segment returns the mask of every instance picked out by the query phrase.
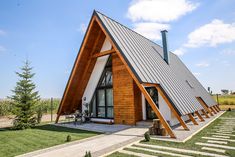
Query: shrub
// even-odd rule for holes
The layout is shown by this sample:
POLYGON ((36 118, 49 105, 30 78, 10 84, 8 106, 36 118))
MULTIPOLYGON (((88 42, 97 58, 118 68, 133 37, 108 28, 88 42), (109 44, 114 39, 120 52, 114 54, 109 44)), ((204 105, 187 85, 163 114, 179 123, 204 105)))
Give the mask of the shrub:
POLYGON ((71 136, 69 135, 67 135, 66 140, 66 142, 70 142, 71 140, 71 136))
POLYGON ((226 99, 223 103, 225 105, 229 105, 229 103, 226 99))
POLYGON ((90 151, 86 151, 86 153, 84 157, 92 157, 90 151))
POLYGON ((148 132, 145 132, 144 137, 145 137, 145 141, 148 141, 146 142, 150 141, 150 136, 148 132))
POLYGON ((6 100, 0 100, 0 116, 4 116, 13 114, 13 107, 10 101, 11 100, 4 99, 6 100))
POLYGON ((42 118, 43 113, 41 105, 39 106, 37 106, 36 111, 37 124, 38 123, 40 123, 42 118))

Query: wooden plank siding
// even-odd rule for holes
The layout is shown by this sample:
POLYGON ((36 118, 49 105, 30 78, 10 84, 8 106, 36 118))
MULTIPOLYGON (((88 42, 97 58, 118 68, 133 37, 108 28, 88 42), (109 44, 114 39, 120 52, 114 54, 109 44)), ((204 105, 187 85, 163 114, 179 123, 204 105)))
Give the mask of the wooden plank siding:
POLYGON ((113 78, 113 87, 114 107, 114 123, 119 124, 129 124, 133 125, 138 121, 142 120, 142 114, 141 97, 141 93, 139 89, 135 83, 133 79, 120 59, 117 54, 113 54, 112 56, 113 78))

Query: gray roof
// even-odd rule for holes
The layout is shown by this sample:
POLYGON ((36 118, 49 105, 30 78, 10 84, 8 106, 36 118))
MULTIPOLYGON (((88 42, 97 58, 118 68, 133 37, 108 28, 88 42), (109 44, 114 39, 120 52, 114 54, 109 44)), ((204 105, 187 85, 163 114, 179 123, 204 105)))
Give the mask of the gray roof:
POLYGON ((160 46, 148 39, 128 28, 124 26, 110 18, 98 12, 95 12, 97 15, 103 26, 111 37, 116 46, 135 75, 141 83, 155 83, 160 84, 163 89, 173 104, 176 110, 179 114, 183 115, 194 112, 203 108, 197 100, 195 96, 201 96, 205 102, 210 105, 214 105, 215 103, 210 96, 206 93, 204 88, 202 86, 188 69, 184 65, 175 54, 170 53, 170 60, 168 65, 162 58, 163 50, 160 46), (191 82, 193 87, 192 89, 186 81, 191 82))

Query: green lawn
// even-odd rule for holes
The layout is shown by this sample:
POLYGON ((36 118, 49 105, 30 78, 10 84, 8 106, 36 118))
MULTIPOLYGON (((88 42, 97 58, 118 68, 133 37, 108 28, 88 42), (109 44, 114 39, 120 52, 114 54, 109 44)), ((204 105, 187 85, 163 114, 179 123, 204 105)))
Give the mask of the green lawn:
MULTIPOLYGON (((218 118, 208 126, 191 138, 191 139, 184 143, 170 142, 155 140, 150 140, 149 142, 145 142, 145 140, 141 141, 140 143, 152 145, 158 145, 172 147, 186 149, 201 151, 201 148, 202 146, 195 145, 196 142, 203 142, 201 143, 208 141, 205 139, 200 138, 203 136, 211 136, 210 132, 212 132, 212 127, 218 125, 216 126, 223 124, 220 122, 224 121, 222 119, 218 118)), ((125 150, 129 150, 135 152, 140 152, 152 155, 164 156, 168 156, 166 155, 152 153, 144 151, 140 151, 136 149, 133 149, 125 148, 125 150)), ((227 112, 222 115, 221 117, 235 117, 235 111, 230 111, 232 112, 227 112)), ((120 153, 116 152, 112 154, 108 157, 124 157, 126 156, 120 153)), ((235 156, 235 151, 233 150, 226 150, 226 155, 231 156, 235 156)), ((233 142, 229 142, 228 145, 230 146, 234 146, 235 148, 235 143, 233 142)), ((235 139, 235 137, 231 137, 230 139, 235 139)), ((191 155, 195 156, 195 154, 189 154, 187 155, 191 155)), ((235 136, 235 133, 233 133, 234 134, 235 136)), ((170 152, 172 151, 167 151, 170 152)), ((214 153, 216 152, 211 152, 214 153)), ((217 154, 219 154, 218 152, 217 154)))
POLYGON ((41 149, 65 143, 67 142, 65 142, 67 135, 71 136, 72 141, 78 140, 97 135, 98 133, 79 130, 56 126, 48 124, 44 124, 44 125, 37 126, 36 128, 24 130, 12 130, 8 129, 4 130, 0 130, 0 157, 10 157, 41 149))

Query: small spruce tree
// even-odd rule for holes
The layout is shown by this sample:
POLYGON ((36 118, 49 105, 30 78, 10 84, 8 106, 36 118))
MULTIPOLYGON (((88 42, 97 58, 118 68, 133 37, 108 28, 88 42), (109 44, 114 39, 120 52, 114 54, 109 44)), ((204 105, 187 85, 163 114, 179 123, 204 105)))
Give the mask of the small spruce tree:
POLYGON ((14 129, 26 129, 35 126, 36 122, 35 111, 35 107, 39 100, 40 100, 40 95, 39 97, 38 91, 35 91, 36 86, 33 82, 32 79, 35 74, 30 71, 32 71, 32 67, 30 67, 30 63, 27 59, 22 68, 21 67, 21 72, 16 72, 19 78, 18 82, 16 83, 16 87, 12 91, 14 94, 10 97, 8 97, 12 100, 12 104, 14 108, 14 113, 16 116, 13 123, 14 127, 14 129))

